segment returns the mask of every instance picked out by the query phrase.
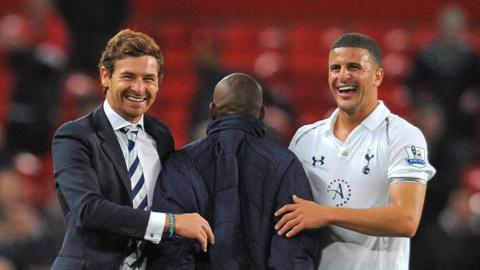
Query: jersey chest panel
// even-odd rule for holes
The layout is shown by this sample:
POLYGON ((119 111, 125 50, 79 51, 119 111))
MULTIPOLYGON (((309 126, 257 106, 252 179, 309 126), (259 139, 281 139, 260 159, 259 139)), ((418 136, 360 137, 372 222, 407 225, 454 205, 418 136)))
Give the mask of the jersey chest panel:
POLYGON ((381 134, 363 132, 349 139, 344 143, 340 145, 334 142, 332 135, 324 134, 311 141, 302 145, 299 155, 310 182, 315 200, 321 204, 340 207, 359 208, 368 208, 382 206, 388 202, 388 160, 386 138, 382 138, 381 134))

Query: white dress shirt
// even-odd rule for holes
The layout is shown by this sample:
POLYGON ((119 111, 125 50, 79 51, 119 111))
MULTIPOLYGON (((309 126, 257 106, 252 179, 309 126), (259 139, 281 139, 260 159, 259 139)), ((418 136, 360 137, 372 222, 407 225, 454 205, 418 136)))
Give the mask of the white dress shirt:
MULTIPOLYGON (((125 162, 125 164, 128 164, 128 140, 126 134, 121 129, 127 126, 136 125, 141 125, 137 136, 135 145, 140 161, 143 170, 147 193, 148 205, 148 209, 151 209, 154 189, 158 177, 161 170, 161 162, 158 154, 155 140, 148 134, 144 131, 144 117, 142 116, 138 123, 134 124, 124 119, 112 109, 107 100, 105 100, 103 107, 106 115, 115 133, 121 148, 125 162)), ((166 213, 151 212, 144 239, 157 244, 161 241, 165 223, 166 213)))

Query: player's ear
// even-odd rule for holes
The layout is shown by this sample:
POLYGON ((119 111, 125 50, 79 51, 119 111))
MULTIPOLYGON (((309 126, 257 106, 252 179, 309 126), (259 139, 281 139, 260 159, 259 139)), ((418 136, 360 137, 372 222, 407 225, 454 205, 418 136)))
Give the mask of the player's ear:
POLYGON ((266 112, 266 106, 262 105, 260 109, 260 110, 258 118, 261 120, 263 120, 265 116, 266 112))
POLYGON ((109 87, 111 76, 110 72, 109 72, 105 66, 101 66, 99 71, 102 85, 104 89, 104 91, 105 95, 109 87))
POLYGON ((379 87, 383 79, 384 74, 384 70, 381 68, 380 68, 376 71, 375 72, 375 80, 374 85, 375 87, 379 87))
POLYGON ((211 119, 214 120, 218 117, 218 109, 216 105, 214 104, 216 103, 211 102, 209 106, 209 111, 211 119))

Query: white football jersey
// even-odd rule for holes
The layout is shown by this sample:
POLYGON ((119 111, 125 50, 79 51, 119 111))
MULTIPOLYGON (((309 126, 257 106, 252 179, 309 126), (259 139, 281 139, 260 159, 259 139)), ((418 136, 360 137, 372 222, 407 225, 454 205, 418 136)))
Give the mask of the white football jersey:
MULTIPOLYGON (((425 138, 420 130, 402 118, 390 112, 380 100, 374 111, 351 132, 344 143, 334 136, 333 126, 340 110, 335 110, 329 118, 300 128, 293 137, 289 149, 295 153, 302 163, 310 182, 315 200, 318 204, 340 207, 365 209, 389 205, 389 184, 398 181, 413 181, 425 184, 435 174, 435 170, 429 163, 427 157, 428 153, 425 138)), ((370 236, 335 226, 329 226, 329 240, 322 252, 320 269, 396 269, 408 270, 410 238, 370 236)))

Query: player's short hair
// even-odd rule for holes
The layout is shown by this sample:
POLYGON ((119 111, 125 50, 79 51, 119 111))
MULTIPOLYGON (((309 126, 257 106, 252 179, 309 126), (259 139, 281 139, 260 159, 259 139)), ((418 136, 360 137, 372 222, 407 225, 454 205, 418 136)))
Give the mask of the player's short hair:
POLYGON ((158 70, 158 80, 163 79, 164 59, 159 47, 151 37, 143 33, 133 31, 129 29, 124 29, 119 32, 109 40, 105 49, 103 52, 98 65, 99 68, 103 66, 107 69, 111 76, 114 72, 115 62, 128 56, 138 57, 141 56, 153 56, 157 60, 158 70))
POLYGON ((370 37, 363 34, 357 33, 348 33, 341 36, 334 41, 330 48, 330 50, 337 48, 348 47, 358 48, 362 48, 368 50, 371 55, 373 56, 378 67, 381 67, 382 57, 381 51, 376 41, 370 37))
MULTIPOLYGON (((218 104, 216 103, 221 116, 236 113, 242 113, 249 114, 253 116, 258 116, 263 105, 263 93, 261 85, 250 75, 243 73, 234 73, 227 76, 220 81, 215 88, 215 91, 225 91, 226 94, 224 99, 218 104)), ((214 102, 215 100, 215 92, 214 94, 214 102)))

